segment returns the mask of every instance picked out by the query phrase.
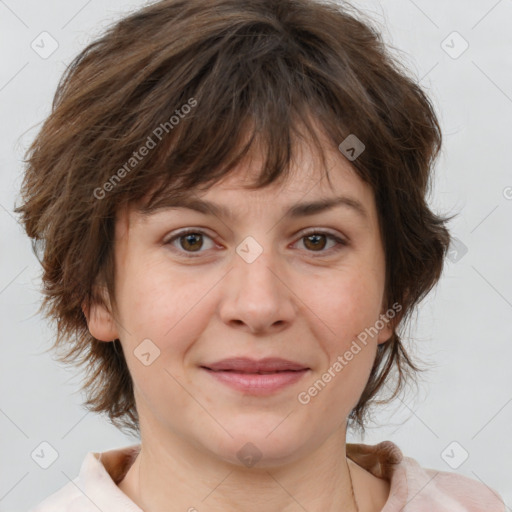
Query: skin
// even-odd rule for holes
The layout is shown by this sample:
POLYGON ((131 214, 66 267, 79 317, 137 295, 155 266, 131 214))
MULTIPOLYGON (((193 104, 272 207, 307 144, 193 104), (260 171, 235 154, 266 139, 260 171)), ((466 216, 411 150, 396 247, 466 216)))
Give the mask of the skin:
POLYGON ((245 190, 243 184, 259 169, 258 160, 242 164, 224 180, 204 191, 194 191, 195 196, 231 207, 236 217, 230 220, 185 209, 165 209, 145 218, 132 207, 117 214, 115 243, 116 273, 115 278, 118 309, 114 315, 98 304, 86 312, 90 334, 106 342, 120 338, 131 375, 140 422, 142 450, 118 487, 147 512, 220 511, 275 512, 356 510, 351 493, 349 464, 360 512, 380 511, 389 495, 389 485, 346 458, 346 419, 365 387, 379 343, 387 342, 393 331, 388 324, 306 405, 301 404, 296 397, 319 379, 365 328, 372 327, 389 306, 384 303, 385 260, 373 190, 356 175, 351 164, 336 150, 328 150, 331 188, 316 156, 304 144, 290 180, 258 191, 245 190), (304 363, 311 370, 299 381, 268 397, 246 395, 219 382, 198 366, 232 356, 279 357, 304 363), (282 217, 288 205, 343 194, 359 199, 368 213, 365 219, 349 208, 339 207, 296 220, 282 217), (264 250, 253 263, 248 263, 234 251, 246 236, 252 236, 264 250), (150 338, 161 354, 147 367, 133 353, 142 340, 150 338), (252 467, 245 467, 236 454, 248 441, 257 447, 262 458, 252 467), (165 244, 176 232, 190 227, 204 230, 208 234, 187 245, 186 237, 165 244), (302 232, 309 230, 329 232, 349 242, 340 247, 330 238, 320 237, 317 249, 302 232), (200 256, 187 259, 186 251, 200 256))

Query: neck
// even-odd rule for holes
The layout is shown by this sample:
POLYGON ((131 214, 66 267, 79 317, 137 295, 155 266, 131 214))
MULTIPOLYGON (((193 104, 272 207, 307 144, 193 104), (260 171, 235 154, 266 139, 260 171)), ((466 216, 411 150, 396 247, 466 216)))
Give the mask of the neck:
MULTIPOLYGON (((142 450, 118 487, 146 512, 195 512, 206 508, 213 512, 259 512, 263 509, 270 512, 293 512, 303 510, 310 512, 358 512, 358 504, 355 500, 361 501, 361 493, 356 492, 361 474, 358 470, 351 472, 349 466, 360 468, 346 458, 344 432, 337 430, 325 443, 303 457, 282 463, 268 460, 263 457, 252 467, 237 465, 221 460, 213 454, 199 450, 167 435, 166 442, 157 445, 152 441, 163 437, 141 435, 142 450)), ((364 512, 367 508, 360 508, 359 512, 364 512)))

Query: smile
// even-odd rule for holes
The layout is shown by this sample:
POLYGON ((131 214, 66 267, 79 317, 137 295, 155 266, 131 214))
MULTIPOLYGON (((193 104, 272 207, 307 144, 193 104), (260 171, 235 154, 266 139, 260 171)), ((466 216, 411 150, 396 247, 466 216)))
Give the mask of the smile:
POLYGON ((246 394, 259 395, 268 395, 279 391, 297 382, 302 379, 309 369, 295 370, 282 370, 270 372, 269 371, 247 372, 231 370, 213 370, 206 367, 201 368, 218 382, 235 390, 246 394))

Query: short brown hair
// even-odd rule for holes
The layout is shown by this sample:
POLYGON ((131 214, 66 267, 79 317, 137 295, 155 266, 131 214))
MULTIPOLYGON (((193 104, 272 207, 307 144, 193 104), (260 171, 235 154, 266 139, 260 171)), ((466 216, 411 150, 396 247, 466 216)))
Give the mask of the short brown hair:
POLYGON ((420 87, 388 49, 378 31, 352 6, 324 0, 161 0, 121 19, 76 57, 63 76, 55 95, 52 111, 28 151, 22 191, 23 205, 16 207, 43 267, 44 298, 41 307, 57 324, 57 336, 53 348, 65 347, 59 359, 85 367, 88 410, 107 413, 113 425, 139 433, 132 383, 119 339, 111 343, 100 342, 90 335, 81 305, 104 301, 96 285, 103 283, 115 310, 113 241, 116 214, 123 205, 131 205, 152 194, 147 208, 155 207, 164 195, 186 194, 196 187, 215 184, 246 157, 257 140, 267 157, 254 188, 263 187, 286 176, 301 126, 307 130, 323 158, 323 151, 312 123, 317 121, 335 148, 351 134, 364 143, 364 151, 351 162, 360 178, 370 185, 374 193, 386 258, 386 300, 403 306, 391 338, 379 347, 367 385, 348 419, 364 431, 366 411, 394 368, 399 378, 389 402, 402 389, 405 379, 421 370, 408 355, 396 330, 439 280, 450 239, 445 218, 432 213, 426 201, 433 164, 441 147, 441 132, 432 104, 420 87))

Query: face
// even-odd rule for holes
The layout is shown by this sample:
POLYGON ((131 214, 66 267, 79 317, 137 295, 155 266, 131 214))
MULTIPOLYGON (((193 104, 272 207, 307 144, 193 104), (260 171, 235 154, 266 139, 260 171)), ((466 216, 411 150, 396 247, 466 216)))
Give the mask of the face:
POLYGON ((89 329, 96 338, 107 342, 119 337, 132 376, 143 444, 145 433, 170 444, 177 440, 205 456, 240 464, 239 451, 250 441, 264 464, 272 465, 290 461, 310 453, 346 424, 346 418, 359 399, 369 376, 378 344, 386 341, 392 333, 390 326, 380 320, 388 308, 384 300, 385 261, 373 191, 355 173, 350 163, 338 152, 329 153, 329 183, 314 155, 304 149, 287 182, 256 191, 244 190, 248 175, 259 170, 255 159, 209 189, 190 193, 195 200, 208 201, 231 212, 231 216, 175 206, 144 216, 133 208, 119 213, 115 240, 117 313, 113 316, 99 306, 94 306, 88 316, 89 329), (216 362, 231 358, 249 358, 257 362, 265 358, 279 358, 297 364, 293 372, 279 363, 268 375, 256 374, 257 368, 213 370, 216 362), (292 215, 287 212, 295 205, 345 196, 360 203, 360 210, 343 201, 332 207, 292 215))

